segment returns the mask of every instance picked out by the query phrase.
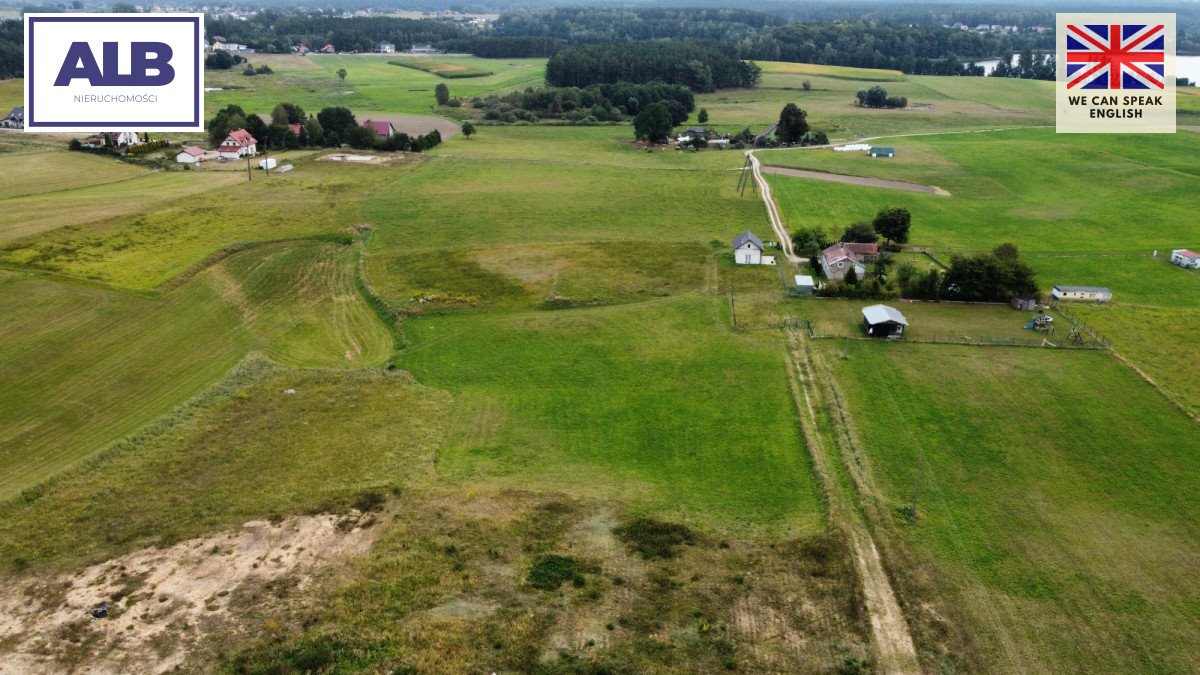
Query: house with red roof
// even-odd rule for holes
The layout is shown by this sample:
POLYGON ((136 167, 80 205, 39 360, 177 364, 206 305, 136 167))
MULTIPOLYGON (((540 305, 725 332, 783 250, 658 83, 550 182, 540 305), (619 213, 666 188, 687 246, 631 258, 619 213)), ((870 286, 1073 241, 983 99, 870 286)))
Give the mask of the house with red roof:
POLYGON ((1200 254, 1186 249, 1180 249, 1171 251, 1171 262, 1181 267, 1189 269, 1200 269, 1200 254))
POLYGON ((292 134, 298 137, 301 135, 302 125, 298 123, 290 123, 286 126, 292 134))
POLYGON ((847 242, 839 242, 823 250, 820 259, 821 270, 830 281, 843 280, 851 268, 855 270, 857 278, 862 279, 866 276, 867 269, 865 263, 873 259, 878 253, 878 245, 847 242))
POLYGON ((372 131, 379 137, 389 138, 396 134, 394 127, 391 122, 366 120, 362 124, 363 127, 372 131))
POLYGON ((332 44, 328 44, 322 47, 320 51, 321 53, 330 54, 336 53, 336 48, 332 44))
POLYGON ((203 149, 193 146, 188 146, 181 149, 175 158, 178 163, 189 164, 198 164, 203 161, 205 153, 203 149))
POLYGON ((219 158, 225 160, 235 160, 247 156, 255 156, 257 141, 246 129, 238 129, 230 132, 218 147, 217 152, 219 158))

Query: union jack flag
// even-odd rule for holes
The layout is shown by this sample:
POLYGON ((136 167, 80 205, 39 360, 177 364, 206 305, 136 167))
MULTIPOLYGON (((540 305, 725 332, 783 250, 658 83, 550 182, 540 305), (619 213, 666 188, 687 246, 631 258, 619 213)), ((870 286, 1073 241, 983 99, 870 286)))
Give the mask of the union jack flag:
POLYGON ((1164 25, 1124 24, 1069 24, 1066 45, 1068 89, 1163 89, 1165 76, 1164 52, 1165 48, 1164 25))

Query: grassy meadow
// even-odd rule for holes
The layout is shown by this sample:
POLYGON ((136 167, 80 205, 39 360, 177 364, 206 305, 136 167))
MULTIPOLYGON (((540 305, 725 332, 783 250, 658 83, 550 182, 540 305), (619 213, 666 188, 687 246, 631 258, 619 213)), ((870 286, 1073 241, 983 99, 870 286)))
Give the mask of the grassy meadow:
MULTIPOLYGON (((980 665, 988 670, 1185 672, 1192 666, 1191 646, 1200 635, 1197 619, 1196 519, 1200 505, 1190 487, 1200 476, 1200 465, 1194 452, 1195 424, 1113 358, 1104 353, 853 342, 848 361, 834 357, 844 346, 824 342, 874 471, 884 505, 894 510, 910 504, 918 450, 925 455, 918 524, 911 527, 897 514, 896 525, 915 556, 895 573, 902 580, 932 575, 923 592, 943 595, 969 618, 967 629, 979 643, 980 665)), ((922 591, 914 585, 905 605, 920 614, 922 591)))
MULTIPOLYGON (((157 172, 61 149, 65 139, 0 133, 0 167, 15 177, 0 188, 0 584, 64 573, 138 549, 214 534, 253 519, 368 509, 375 548, 292 595, 278 591, 288 611, 257 614, 251 588, 229 589, 242 627, 187 666, 252 672, 426 670, 850 672, 870 660, 870 628, 844 534, 830 526, 788 374, 782 316, 809 318, 819 334, 846 335, 865 302, 786 299, 782 287, 794 268, 734 266, 727 243, 745 228, 774 239, 759 196, 736 191, 743 152, 638 148, 628 126, 480 126, 477 134, 379 167, 293 157, 294 172, 247 181, 240 171, 157 172), (686 527, 670 556, 638 555, 637 517, 686 527), (551 591, 534 586, 531 574, 549 554, 571 558, 575 575, 551 591)), ((1197 601, 1194 423, 1179 408, 1200 412, 1184 367, 1200 350, 1186 329, 1200 295, 1200 278, 1149 254, 1196 245, 1196 133, 1131 137, 1054 136, 1053 123, 1048 82, 907 76, 889 71, 764 62, 763 87, 697 96, 718 130, 766 127, 793 100, 834 137, 888 136, 901 153, 890 162, 817 150, 761 152, 764 163, 940 185, 949 198, 769 176, 786 225, 839 228, 893 205, 913 211, 913 242, 944 257, 1014 241, 1042 283, 1112 286, 1115 305, 1078 311, 1162 388, 1160 393, 1109 353, 813 340, 848 405, 842 420, 859 435, 879 492, 858 495, 897 514, 877 534, 911 624, 933 617, 975 637, 941 655, 939 638, 916 633, 928 669, 1184 672, 1199 634, 1197 601), (928 108, 890 111, 855 108, 854 92, 875 82, 928 108), (911 526, 895 511, 910 497, 917 449, 926 453, 921 518, 911 526)), ((438 82, 463 98, 540 84, 545 60, 437 56, 438 64, 491 75, 453 79, 392 63, 400 55, 252 56, 274 74, 207 73, 209 113, 232 102, 259 113, 286 99, 313 111, 342 104, 360 114, 430 114, 438 82)), ((916 335, 1030 338, 1028 314, 997 306, 902 304, 916 335)), ((0 81, 0 106, 20 91, 0 81)))

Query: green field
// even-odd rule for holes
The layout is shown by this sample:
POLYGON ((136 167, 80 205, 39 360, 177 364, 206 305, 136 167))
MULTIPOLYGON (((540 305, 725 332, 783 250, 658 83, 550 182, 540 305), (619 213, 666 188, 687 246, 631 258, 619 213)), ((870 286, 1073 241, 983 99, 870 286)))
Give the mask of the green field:
MULTIPOLYGON (((871 575, 859 575, 860 536, 874 537, 926 672, 1187 672, 1200 634, 1196 519, 1195 396, 1187 367, 1200 352, 1193 330, 1200 276, 1165 263, 1169 248, 1198 247, 1197 136, 1055 136, 1048 82, 916 76, 818 65, 764 63, 763 87, 697 96, 718 130, 761 129, 793 100, 834 137, 883 136, 900 154, 887 162, 819 149, 760 152, 764 163, 939 185, 950 197, 769 176, 785 225, 836 230, 892 205, 913 211, 912 243, 944 259, 1014 241, 1046 290, 1053 284, 1107 284, 1116 294, 1112 306, 1074 308, 1131 366, 1105 351, 918 344, 922 340, 1041 342, 1022 327, 1032 314, 1003 306, 895 302, 910 319, 911 342, 856 341, 862 301, 787 298, 783 284, 802 268, 733 265, 728 242, 746 228, 774 240, 761 198, 737 191, 743 152, 647 150, 632 143, 630 126, 489 126, 382 165, 351 165, 296 153, 293 172, 156 171, 62 149, 66 138, 0 133, 0 207, 0 595, 60 606, 65 581, 89 564, 185 541, 198 555, 229 556, 226 572, 250 575, 202 603, 206 620, 173 625, 153 642, 105 647, 87 619, 47 631, 44 669, 148 670, 159 665, 110 659, 191 642, 187 669, 247 672, 858 672, 885 669, 872 652, 871 575), (374 546, 331 567, 254 582, 270 564, 209 543, 249 521, 281 522, 330 513, 341 536, 365 521, 374 546), (851 101, 870 81, 929 109, 865 110, 851 101), (543 589, 531 581, 548 554, 570 558, 563 584, 543 589), (918 520, 907 521, 918 451, 925 455, 918 520), (666 557, 638 554, 659 542, 680 536, 666 557)), ((274 74, 207 73, 209 112, 232 102, 265 114, 279 102, 348 106, 358 114, 432 114, 437 83, 463 98, 539 85, 545 60, 437 56, 436 63, 490 75, 450 80, 373 55, 251 56, 274 74)), ((150 588, 116 602, 119 612, 177 606, 150 588)), ((21 641, 0 622, 0 670, 21 641)), ((0 82, 0 102, 19 97, 19 82, 0 82)))
POLYGON ((494 71, 470 67, 457 63, 425 58, 402 58, 389 61, 390 64, 430 73, 446 79, 459 79, 492 76, 494 71))
POLYGON ((1101 149, 1096 147, 1097 138, 1055 134, 1050 130, 1014 131, 884 139, 897 147, 897 158, 876 161, 863 154, 818 150, 765 152, 761 156, 765 163, 908 181, 943 187, 951 197, 866 188, 779 176, 769 176, 788 225, 833 228, 870 217, 883 206, 903 206, 913 212, 912 244, 934 248, 943 259, 954 253, 987 250, 1002 242, 1014 242, 1037 272, 1043 289, 1058 284, 1109 286, 1116 301, 1184 307, 1200 300, 1200 279, 1152 258, 1152 250, 1164 252, 1200 238, 1200 230, 1191 214, 1200 204, 1196 187, 1200 174, 1187 158, 1200 138, 1190 131, 1171 136, 1108 136, 1101 149), (1101 177, 1109 189, 1098 191, 1093 187, 1101 177), (1023 162, 1009 161, 1016 154, 1023 162))
MULTIPOLYGON (((1194 525, 1200 506, 1190 488, 1200 476, 1200 464, 1187 438, 1195 434, 1195 424, 1124 367, 1103 353, 854 342, 849 360, 831 358, 876 476, 885 506, 897 509, 910 503, 918 450, 925 455, 918 525, 896 524, 915 556, 899 578, 933 577, 924 592, 943 594, 968 622, 964 628, 978 643, 981 668, 999 671, 1129 671, 1184 672, 1192 666, 1191 646, 1200 636, 1196 615, 1200 595, 1193 556, 1198 534, 1194 525)), ((914 586, 908 607, 919 613, 920 599, 914 586)))
MULTIPOLYGON (((429 114, 435 109, 435 85, 447 81, 436 74, 413 68, 399 67, 388 62, 404 58, 393 55, 331 55, 307 56, 255 54, 250 60, 255 65, 269 65, 274 71, 272 75, 245 76, 236 68, 225 71, 206 71, 205 87, 231 87, 235 89, 206 93, 205 106, 209 114, 228 104, 238 104, 248 111, 267 114, 281 101, 294 102, 314 114, 325 106, 345 106, 359 115, 372 112, 400 114, 429 114), (340 68, 348 72, 345 81, 339 80, 336 73, 340 68)), ((542 84, 545 59, 484 59, 462 56, 439 56, 437 62, 460 72, 482 73, 477 77, 449 82, 452 96, 470 97, 496 91, 504 91, 542 84)))

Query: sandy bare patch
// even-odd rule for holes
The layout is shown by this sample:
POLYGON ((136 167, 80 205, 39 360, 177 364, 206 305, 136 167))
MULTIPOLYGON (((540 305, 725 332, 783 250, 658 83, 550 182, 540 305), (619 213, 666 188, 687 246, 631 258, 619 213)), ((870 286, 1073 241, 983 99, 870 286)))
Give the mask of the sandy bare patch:
POLYGON ((246 613, 280 601, 281 592, 261 600, 255 590, 276 582, 294 595, 311 587, 321 566, 364 552, 374 540, 373 516, 345 516, 327 515, 293 518, 274 524, 264 521, 248 521, 241 528, 218 535, 186 541, 164 549, 142 549, 73 574, 26 581, 0 594, 0 673, 83 671, 98 673, 165 672, 183 663, 195 649, 217 636, 244 632, 238 621, 246 613), (93 618, 92 610, 103 603, 111 605, 107 618, 93 618))
POLYGON ((863 186, 949 196, 949 192, 939 187, 892 180, 806 170, 771 166, 763 166, 761 170, 765 173, 863 186))

